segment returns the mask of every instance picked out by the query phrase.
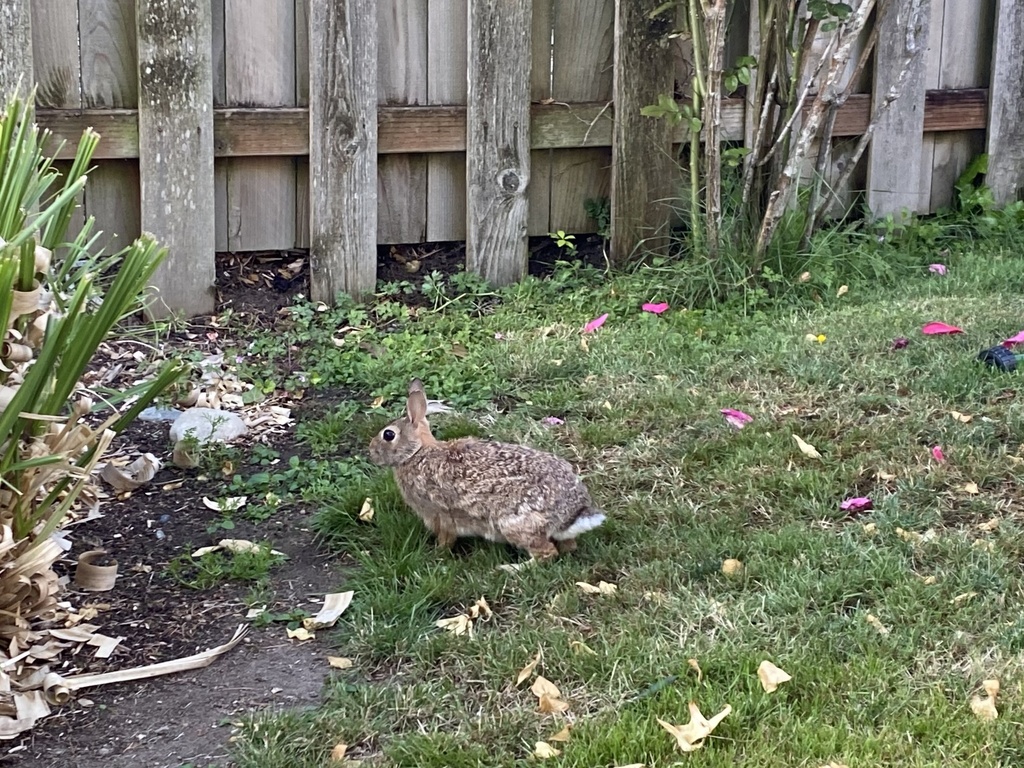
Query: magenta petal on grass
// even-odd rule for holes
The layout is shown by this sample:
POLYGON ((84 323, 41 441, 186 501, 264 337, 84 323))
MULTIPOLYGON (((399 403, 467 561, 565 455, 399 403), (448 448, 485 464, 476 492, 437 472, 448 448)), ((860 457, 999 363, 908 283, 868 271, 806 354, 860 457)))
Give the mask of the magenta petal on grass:
POLYGON ((593 332, 602 326, 610 314, 605 313, 600 316, 588 322, 583 329, 583 333, 589 333, 593 332))
POLYGON ((925 324, 922 328, 922 333, 928 335, 938 335, 963 333, 963 329, 940 322, 932 322, 925 324))
POLYGON ((942 448, 939 446, 934 446, 931 450, 932 455, 935 460, 940 463, 944 462, 945 460, 944 454, 942 448))
POLYGON ((736 429, 741 429, 753 420, 751 416, 739 410, 729 408, 725 408, 720 411, 730 425, 736 429))
POLYGON ((641 306, 643 311, 655 314, 660 314, 669 309, 669 303, 646 303, 641 306))
POLYGON ((554 426, 558 425, 562 425, 565 423, 563 419, 553 416, 547 416, 541 419, 542 423, 554 426))
POLYGON ((937 263, 933 263, 928 266, 929 272, 939 275, 945 275, 947 271, 947 267, 943 264, 937 263))
POLYGON ((1007 347, 1011 347, 1017 344, 1024 344, 1024 329, 1022 331, 1011 337, 1003 341, 1002 345, 1007 347))
POLYGON ((872 508, 873 504, 870 498, 864 497, 853 497, 842 502, 840 506, 842 510, 855 512, 870 509, 872 508))

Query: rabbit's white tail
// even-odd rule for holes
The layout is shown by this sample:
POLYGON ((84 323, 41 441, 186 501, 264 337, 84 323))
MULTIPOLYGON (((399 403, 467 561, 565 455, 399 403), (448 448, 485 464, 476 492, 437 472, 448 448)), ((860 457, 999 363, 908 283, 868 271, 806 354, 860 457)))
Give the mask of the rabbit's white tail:
POLYGON ((581 511, 581 513, 568 528, 552 535, 552 539, 563 540, 573 539, 583 533, 593 529, 599 526, 605 521, 606 517, 604 512, 594 507, 581 511))

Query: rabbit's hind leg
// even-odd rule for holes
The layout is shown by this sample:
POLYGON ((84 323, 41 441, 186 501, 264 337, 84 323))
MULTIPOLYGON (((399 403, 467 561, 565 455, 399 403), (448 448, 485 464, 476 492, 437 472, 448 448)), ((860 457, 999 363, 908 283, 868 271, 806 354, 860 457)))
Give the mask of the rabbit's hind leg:
POLYGON ((558 551, 558 553, 562 555, 574 552, 577 548, 577 543, 575 539, 566 539, 562 540, 555 540, 554 543, 558 551))
POLYGON ((550 560, 556 558, 560 552, 553 541, 547 538, 539 539, 541 538, 524 543, 524 547, 529 553, 532 559, 538 561, 550 560))

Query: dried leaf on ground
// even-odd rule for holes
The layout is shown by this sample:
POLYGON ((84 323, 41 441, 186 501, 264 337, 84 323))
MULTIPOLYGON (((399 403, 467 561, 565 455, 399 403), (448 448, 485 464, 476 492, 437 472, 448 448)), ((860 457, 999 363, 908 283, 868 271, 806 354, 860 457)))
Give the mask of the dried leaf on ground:
POLYGON ((793 678, 789 674, 769 661, 763 660, 757 670, 758 677, 765 692, 770 693, 774 692, 782 683, 790 681, 793 678))
POLYGON ((469 616, 465 614, 461 614, 454 617, 439 620, 434 623, 436 627, 446 630, 457 636, 467 635, 472 637, 472 627, 473 623, 469 616))
POLYGON ((688 705, 691 721, 684 725, 677 726, 658 718, 658 723, 675 738, 679 749, 684 752, 691 752, 703 746, 703 741, 732 710, 731 706, 727 705, 722 711, 709 719, 703 716, 695 702, 690 702, 688 705))
POLYGON ((605 581, 600 581, 596 586, 586 582, 580 581, 575 583, 583 593, 590 594, 598 594, 609 595, 614 594, 617 590, 617 586, 605 581))
POLYGON ((1000 518, 993 518, 989 520, 989 521, 977 524, 978 529, 982 531, 989 532, 996 530, 999 526, 1000 522, 1000 518))
POLYGON ((515 685, 518 686, 530 677, 539 663, 542 657, 542 653, 539 649, 534 658, 518 673, 515 685))
POLYGON ((230 497, 214 500, 204 496, 203 499, 203 504, 209 509, 220 512, 232 512, 241 509, 247 502, 247 496, 230 497))
POLYGON ((315 634, 304 627, 298 627, 298 628, 286 630, 287 636, 291 639, 296 639, 300 641, 307 641, 315 638, 315 634))
POLYGON ((972 495, 976 495, 980 493, 979 486, 974 482, 967 482, 961 489, 966 493, 972 495))
POLYGON ((350 605, 354 594, 353 590, 340 593, 330 593, 325 596, 324 603, 320 611, 314 616, 303 619, 303 626, 310 630, 332 627, 350 605))
POLYGON ((115 466, 113 462, 108 462, 100 473, 100 477, 119 492, 131 491, 150 482, 163 465, 152 453, 146 453, 124 467, 115 466))
POLYGON ((472 619, 485 621, 491 618, 493 614, 491 609, 485 598, 481 596, 469 609, 469 617, 472 619))
POLYGON ((972 422, 973 416, 959 412, 954 410, 949 413, 956 421, 963 423, 967 423, 972 422))
POLYGON ((350 658, 333 656, 328 655, 327 658, 328 663, 332 668, 343 669, 347 669, 352 668, 353 662, 350 658))
POLYGON ((996 679, 988 679, 983 682, 984 696, 977 694, 973 696, 970 702, 971 711, 980 719, 986 721, 998 719, 998 713, 995 704, 1000 688, 1000 682, 996 679))
POLYGON ((561 699, 561 694, 558 688, 550 681, 542 676, 538 675, 530 689, 533 694, 538 698, 539 710, 543 713, 561 713, 567 711, 570 705, 561 699))
POLYGON ((821 455, 815 447, 801 438, 800 436, 793 434, 792 436, 802 453, 810 458, 818 459, 822 458, 821 455))
POLYGON ((567 742, 570 738, 571 725, 567 725, 555 734, 549 737, 546 741, 553 742, 567 742))
POLYGON ((556 749, 546 742, 542 741, 535 742, 534 756, 540 759, 546 759, 556 757, 560 754, 560 751, 556 749))

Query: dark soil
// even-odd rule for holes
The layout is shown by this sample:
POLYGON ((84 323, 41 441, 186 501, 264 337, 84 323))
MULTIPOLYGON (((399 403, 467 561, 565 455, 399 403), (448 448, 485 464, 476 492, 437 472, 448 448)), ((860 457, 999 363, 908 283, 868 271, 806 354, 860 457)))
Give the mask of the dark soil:
MULTIPOLYGON (((345 590, 341 553, 329 553, 316 541, 310 525, 313 510, 294 507, 280 510, 270 519, 254 525, 238 518, 235 530, 211 534, 206 528, 221 515, 203 505, 203 496, 223 496, 223 478, 173 466, 166 422, 137 422, 117 439, 111 450, 133 457, 149 451, 165 464, 153 481, 124 499, 110 498, 102 506, 103 517, 71 527, 73 547, 60 572, 72 579, 65 597, 78 611, 92 604, 101 610, 92 621, 104 635, 124 638, 109 659, 99 660, 87 645, 56 668, 63 675, 121 670, 184 657, 227 642, 245 618, 251 583, 227 583, 198 592, 172 578, 166 566, 179 555, 223 538, 268 539, 289 558, 270 572, 271 612, 287 612, 302 608, 312 614, 325 593, 345 590), (81 551, 103 549, 119 564, 115 589, 104 594, 74 591, 72 565, 81 551)), ((329 673, 330 632, 319 631, 315 640, 300 643, 287 637, 283 624, 251 628, 241 643, 204 669, 83 690, 18 740, 0 744, 0 764, 29 768, 124 767, 227 766, 232 723, 246 713, 317 704, 329 673)), ((219 254, 217 287, 220 311, 232 310, 231 326, 270 330, 298 294, 309 296, 308 254, 302 250, 279 253, 219 254)), ((408 281, 417 286, 434 270, 450 276, 464 264, 465 248, 460 242, 381 248, 377 272, 383 281, 408 281)), ((546 275, 563 255, 549 238, 531 238, 531 274, 546 275)), ((187 331, 171 337, 170 344, 212 345, 225 330, 196 320, 187 331)), ((602 239, 581 236, 576 257, 603 266, 602 239)), ((331 404, 311 391, 292 410, 296 422, 331 404)), ((304 454, 291 429, 271 441, 285 463, 291 454, 304 454)), ((246 476, 258 470, 241 466, 237 471, 246 476)))

